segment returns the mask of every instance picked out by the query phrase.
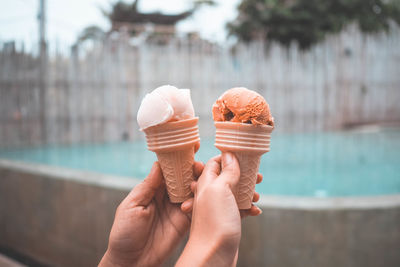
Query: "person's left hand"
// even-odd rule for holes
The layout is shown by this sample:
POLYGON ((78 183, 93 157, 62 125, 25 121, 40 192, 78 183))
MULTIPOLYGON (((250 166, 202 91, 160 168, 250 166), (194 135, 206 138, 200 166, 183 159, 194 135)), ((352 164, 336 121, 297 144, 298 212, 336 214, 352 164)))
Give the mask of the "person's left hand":
MULTIPOLYGON (((100 266, 158 266, 162 264, 177 246, 189 229, 191 220, 190 216, 181 211, 181 205, 171 203, 168 198, 163 176, 158 162, 155 162, 147 178, 141 183, 136 186, 122 202, 117 209, 115 218, 110 235, 108 248, 99 265, 100 266)), ((196 178, 200 175, 204 167, 203 163, 197 162, 194 165, 194 174, 196 178)), ((184 202, 182 207, 192 204, 184 202)))
MULTIPOLYGON (((249 216, 257 216, 261 214, 261 210, 253 204, 250 209, 239 211, 232 189, 237 186, 240 178, 240 173, 239 162, 233 153, 222 153, 222 155, 217 156, 209 160, 197 182, 192 182, 191 188, 194 193, 194 198, 186 201, 186 205, 182 205, 182 210, 186 212, 192 212, 192 221, 190 235, 188 242, 176 265, 177 266, 235 266, 238 258, 238 251, 241 234, 241 226, 240 219, 249 216)), ((253 202, 259 201, 259 193, 254 193, 253 198, 253 202)), ((258 173, 256 183, 262 182, 262 175, 258 173)))

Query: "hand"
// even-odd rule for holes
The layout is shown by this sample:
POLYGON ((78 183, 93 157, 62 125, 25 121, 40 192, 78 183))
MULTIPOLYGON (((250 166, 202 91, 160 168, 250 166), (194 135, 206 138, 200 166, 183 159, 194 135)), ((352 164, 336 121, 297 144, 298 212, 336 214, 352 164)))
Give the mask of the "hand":
MULTIPOLYGON (((241 234, 241 227, 240 218, 250 215, 259 215, 262 211, 253 205, 251 209, 239 212, 232 190, 238 183, 240 176, 240 171, 238 162, 233 153, 223 153, 222 156, 218 156, 209 160, 205 167, 203 172, 198 181, 192 184, 192 189, 195 195, 194 197, 191 232, 189 240, 182 254, 177 263, 177 266, 201 266, 205 265, 210 266, 226 266, 236 264, 238 250, 241 234)), ((183 210, 188 211, 191 207, 191 199, 181 206, 183 210)), ((260 196, 256 193, 253 198, 256 202, 260 196)), ((258 175, 257 182, 261 182, 262 176, 258 175)))
MULTIPOLYGON (((170 203, 167 194, 161 170, 158 162, 155 162, 147 178, 141 183, 136 186, 122 202, 118 207, 110 235, 108 248, 99 265, 100 266, 160 266, 176 247, 188 231, 190 224, 190 217, 181 211, 180 205, 170 203)), ((203 164, 197 161, 194 166, 194 174, 196 178, 200 175, 203 169, 203 164)))

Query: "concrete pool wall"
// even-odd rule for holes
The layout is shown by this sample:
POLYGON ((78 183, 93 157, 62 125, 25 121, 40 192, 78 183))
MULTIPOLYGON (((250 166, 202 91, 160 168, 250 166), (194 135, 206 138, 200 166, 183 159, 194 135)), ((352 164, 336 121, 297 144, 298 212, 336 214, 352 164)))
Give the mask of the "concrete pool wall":
MULTIPOLYGON (((40 165, 0 160, 0 248, 17 252, 45 265, 58 266, 93 266, 97 264, 106 249, 108 236, 116 208, 120 202, 138 181, 136 180, 40 165)), ((256 218, 246 218, 243 222, 243 230, 240 248, 238 266, 358 266, 363 267, 374 266, 396 267, 400 266, 400 194, 390 196, 335 198, 303 198, 262 196, 259 203, 263 211, 262 215, 256 218)), ((172 266, 179 252, 178 250, 173 257, 165 265, 172 266)))

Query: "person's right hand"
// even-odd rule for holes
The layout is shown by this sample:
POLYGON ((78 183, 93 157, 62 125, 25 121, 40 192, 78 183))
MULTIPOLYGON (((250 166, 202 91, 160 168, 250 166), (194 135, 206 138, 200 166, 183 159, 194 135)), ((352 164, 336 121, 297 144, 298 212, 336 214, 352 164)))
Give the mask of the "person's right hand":
MULTIPOLYGON (((233 153, 223 153, 221 156, 217 156, 209 160, 204 169, 197 183, 193 183, 194 198, 191 229, 189 240, 176 266, 230 266, 236 263, 239 244, 241 236, 241 217, 232 189, 237 186, 240 176, 239 164, 233 153)), ((242 215, 258 215, 262 212, 257 207, 253 206, 250 210, 244 211, 242 215)), ((258 194, 255 194, 254 200, 258 201, 258 194)), ((258 180, 263 179, 259 175, 258 180)))

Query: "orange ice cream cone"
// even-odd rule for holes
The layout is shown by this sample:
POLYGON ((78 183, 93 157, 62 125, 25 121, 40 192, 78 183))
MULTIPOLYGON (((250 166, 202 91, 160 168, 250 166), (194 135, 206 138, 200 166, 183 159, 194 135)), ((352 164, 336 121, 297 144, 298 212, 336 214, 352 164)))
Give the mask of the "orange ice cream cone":
POLYGON ((215 146, 222 152, 233 152, 238 159, 240 167, 240 178, 238 186, 233 189, 234 193, 239 209, 249 209, 251 206, 257 178, 261 156, 270 150, 270 135, 274 127, 269 125, 258 125, 233 122, 215 122, 216 132, 215 146))
POLYGON ((168 194, 171 202, 174 203, 180 203, 193 196, 190 187, 191 182, 194 181, 193 169, 194 159, 194 148, 196 143, 199 142, 198 121, 197 116, 196 118, 170 122, 154 126, 144 129, 147 141, 148 149, 156 153, 159 162, 164 176, 168 194))

